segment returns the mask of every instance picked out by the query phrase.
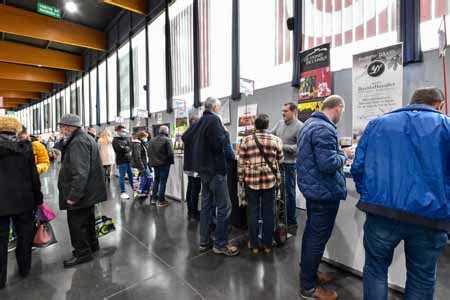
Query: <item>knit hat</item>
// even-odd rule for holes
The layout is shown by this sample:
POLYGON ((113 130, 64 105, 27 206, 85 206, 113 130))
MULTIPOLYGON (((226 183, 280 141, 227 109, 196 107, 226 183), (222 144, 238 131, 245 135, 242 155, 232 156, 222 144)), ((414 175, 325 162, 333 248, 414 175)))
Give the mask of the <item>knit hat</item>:
POLYGON ((17 118, 10 116, 0 116, 0 132, 6 132, 19 133, 22 129, 22 125, 17 118))
POLYGON ((64 125, 68 126, 81 128, 82 126, 81 119, 78 115, 72 114, 67 114, 63 116, 62 116, 58 124, 59 125, 64 125))

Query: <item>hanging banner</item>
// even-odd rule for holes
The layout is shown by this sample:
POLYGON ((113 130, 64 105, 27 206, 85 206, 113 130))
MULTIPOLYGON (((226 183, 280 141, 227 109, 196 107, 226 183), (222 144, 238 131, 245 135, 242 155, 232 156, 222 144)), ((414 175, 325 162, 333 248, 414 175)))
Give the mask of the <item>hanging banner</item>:
POLYGON ((321 107, 321 103, 324 99, 332 94, 332 85, 330 65, 330 44, 328 43, 300 52, 300 69, 299 104, 299 117, 303 122, 310 117, 317 107, 321 107), (315 108, 311 110, 312 106, 315 108))
POLYGON ((243 137, 248 136, 246 135, 252 134, 255 127, 254 125, 257 115, 257 104, 252 104, 250 105, 243 105, 238 107, 238 113, 237 136, 237 141, 239 144, 243 137))
POLYGON ((173 102, 174 106, 175 122, 175 136, 180 136, 187 130, 188 126, 188 112, 187 108, 186 101, 181 99, 174 99, 173 102))
POLYGON ((403 51, 402 44, 395 45, 359 54, 353 56, 353 67, 352 71, 353 83, 353 91, 352 95, 353 103, 353 138, 356 143, 362 134, 368 123, 379 116, 402 107, 403 91, 403 51))

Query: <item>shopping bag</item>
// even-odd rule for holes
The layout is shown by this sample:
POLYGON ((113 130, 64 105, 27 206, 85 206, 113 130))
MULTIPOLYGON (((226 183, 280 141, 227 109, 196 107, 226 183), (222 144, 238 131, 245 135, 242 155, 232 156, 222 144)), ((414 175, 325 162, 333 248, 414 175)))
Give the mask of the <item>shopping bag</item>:
POLYGON ((56 214, 55 213, 50 207, 45 204, 42 204, 38 209, 38 217, 39 221, 44 222, 49 222, 55 219, 56 218, 56 214))
POLYGON ((95 226, 97 237, 101 237, 105 236, 110 233, 115 231, 116 230, 114 222, 112 218, 108 217, 104 214, 100 203, 96 207, 98 213, 97 214, 95 221, 95 226))
POLYGON ((50 223, 48 222, 42 222, 38 221, 37 223, 37 227, 35 235, 33 241, 33 246, 39 248, 45 248, 57 243, 54 232, 50 223))

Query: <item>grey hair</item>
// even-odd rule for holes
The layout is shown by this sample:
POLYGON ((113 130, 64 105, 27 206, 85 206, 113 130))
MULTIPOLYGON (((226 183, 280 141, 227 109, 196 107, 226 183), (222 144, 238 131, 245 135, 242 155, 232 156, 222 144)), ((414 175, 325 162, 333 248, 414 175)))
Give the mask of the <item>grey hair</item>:
POLYGON ((339 106, 344 108, 345 106, 345 102, 343 98, 341 96, 337 95, 331 95, 324 100, 322 106, 322 111, 328 109, 333 109, 339 106))
POLYGON ((220 104, 220 101, 216 98, 212 97, 208 97, 205 102, 204 106, 206 111, 212 111, 213 107, 218 104, 220 104))
POLYGON ((166 126, 164 125, 159 128, 159 133, 162 134, 169 135, 169 128, 166 126))

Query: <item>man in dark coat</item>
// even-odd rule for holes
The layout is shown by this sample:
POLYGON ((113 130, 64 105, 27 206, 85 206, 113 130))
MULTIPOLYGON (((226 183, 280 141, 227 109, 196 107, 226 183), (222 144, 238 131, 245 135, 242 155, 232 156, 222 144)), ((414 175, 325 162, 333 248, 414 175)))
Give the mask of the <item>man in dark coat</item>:
POLYGON ((231 211, 231 203, 229 195, 227 180, 227 166, 224 148, 229 142, 229 138, 218 114, 222 105, 219 100, 211 97, 205 101, 205 111, 202 117, 196 125, 191 127, 183 136, 183 142, 190 148, 192 155, 192 170, 200 174, 202 185, 202 205, 200 217, 200 251, 205 251, 212 248, 214 253, 219 255, 234 256, 239 254, 237 247, 230 245, 228 239, 228 222, 231 211), (216 214, 217 222, 215 230, 215 240, 213 246, 210 236, 210 225, 212 221, 214 205, 218 214, 216 214))
POLYGON ((128 133, 125 127, 121 125, 116 127, 116 131, 118 136, 114 137, 112 144, 114 150, 116 155, 116 164, 118 168, 119 172, 119 177, 120 197, 122 200, 126 200, 130 198, 125 189, 125 175, 127 175, 130 186, 132 191, 134 190, 133 181, 133 174, 130 162, 131 162, 131 151, 132 153, 131 145, 131 141, 128 135, 128 133))
POLYGON ((4 288, 7 280, 8 246, 10 227, 10 220, 12 219, 17 235, 16 259, 18 264, 18 271, 21 277, 27 277, 30 271, 32 255, 31 254, 34 226, 34 212, 43 199, 39 177, 36 167, 31 142, 19 140, 17 134, 21 129, 22 125, 15 117, 0 116, 0 190, 2 195, 0 202, 0 289, 4 288))
POLYGON ((317 286, 317 282, 324 284, 333 278, 327 274, 317 272, 326 244, 331 236, 339 206, 341 200, 345 200, 347 195, 346 184, 343 167, 350 153, 344 153, 339 146, 336 125, 341 119, 345 106, 344 100, 340 96, 334 95, 324 100, 321 112, 314 113, 311 118, 307 120, 299 135, 298 144, 298 153, 296 162, 298 175, 298 185, 306 200, 307 212, 307 219, 306 226, 303 236, 301 258, 301 272, 300 276, 301 286, 301 296, 306 299, 337 299, 337 293, 317 286))
POLYGON ((94 139, 81 129, 81 120, 77 115, 69 114, 62 117, 59 123, 61 133, 65 135, 67 139, 63 149, 63 159, 58 181, 60 210, 67 210, 67 216, 72 245, 74 249, 72 258, 68 260, 64 261, 64 267, 70 267, 93 260, 93 254, 99 250, 99 244, 95 229, 95 204, 103 202, 107 200, 106 188, 103 169, 97 144, 94 139))

